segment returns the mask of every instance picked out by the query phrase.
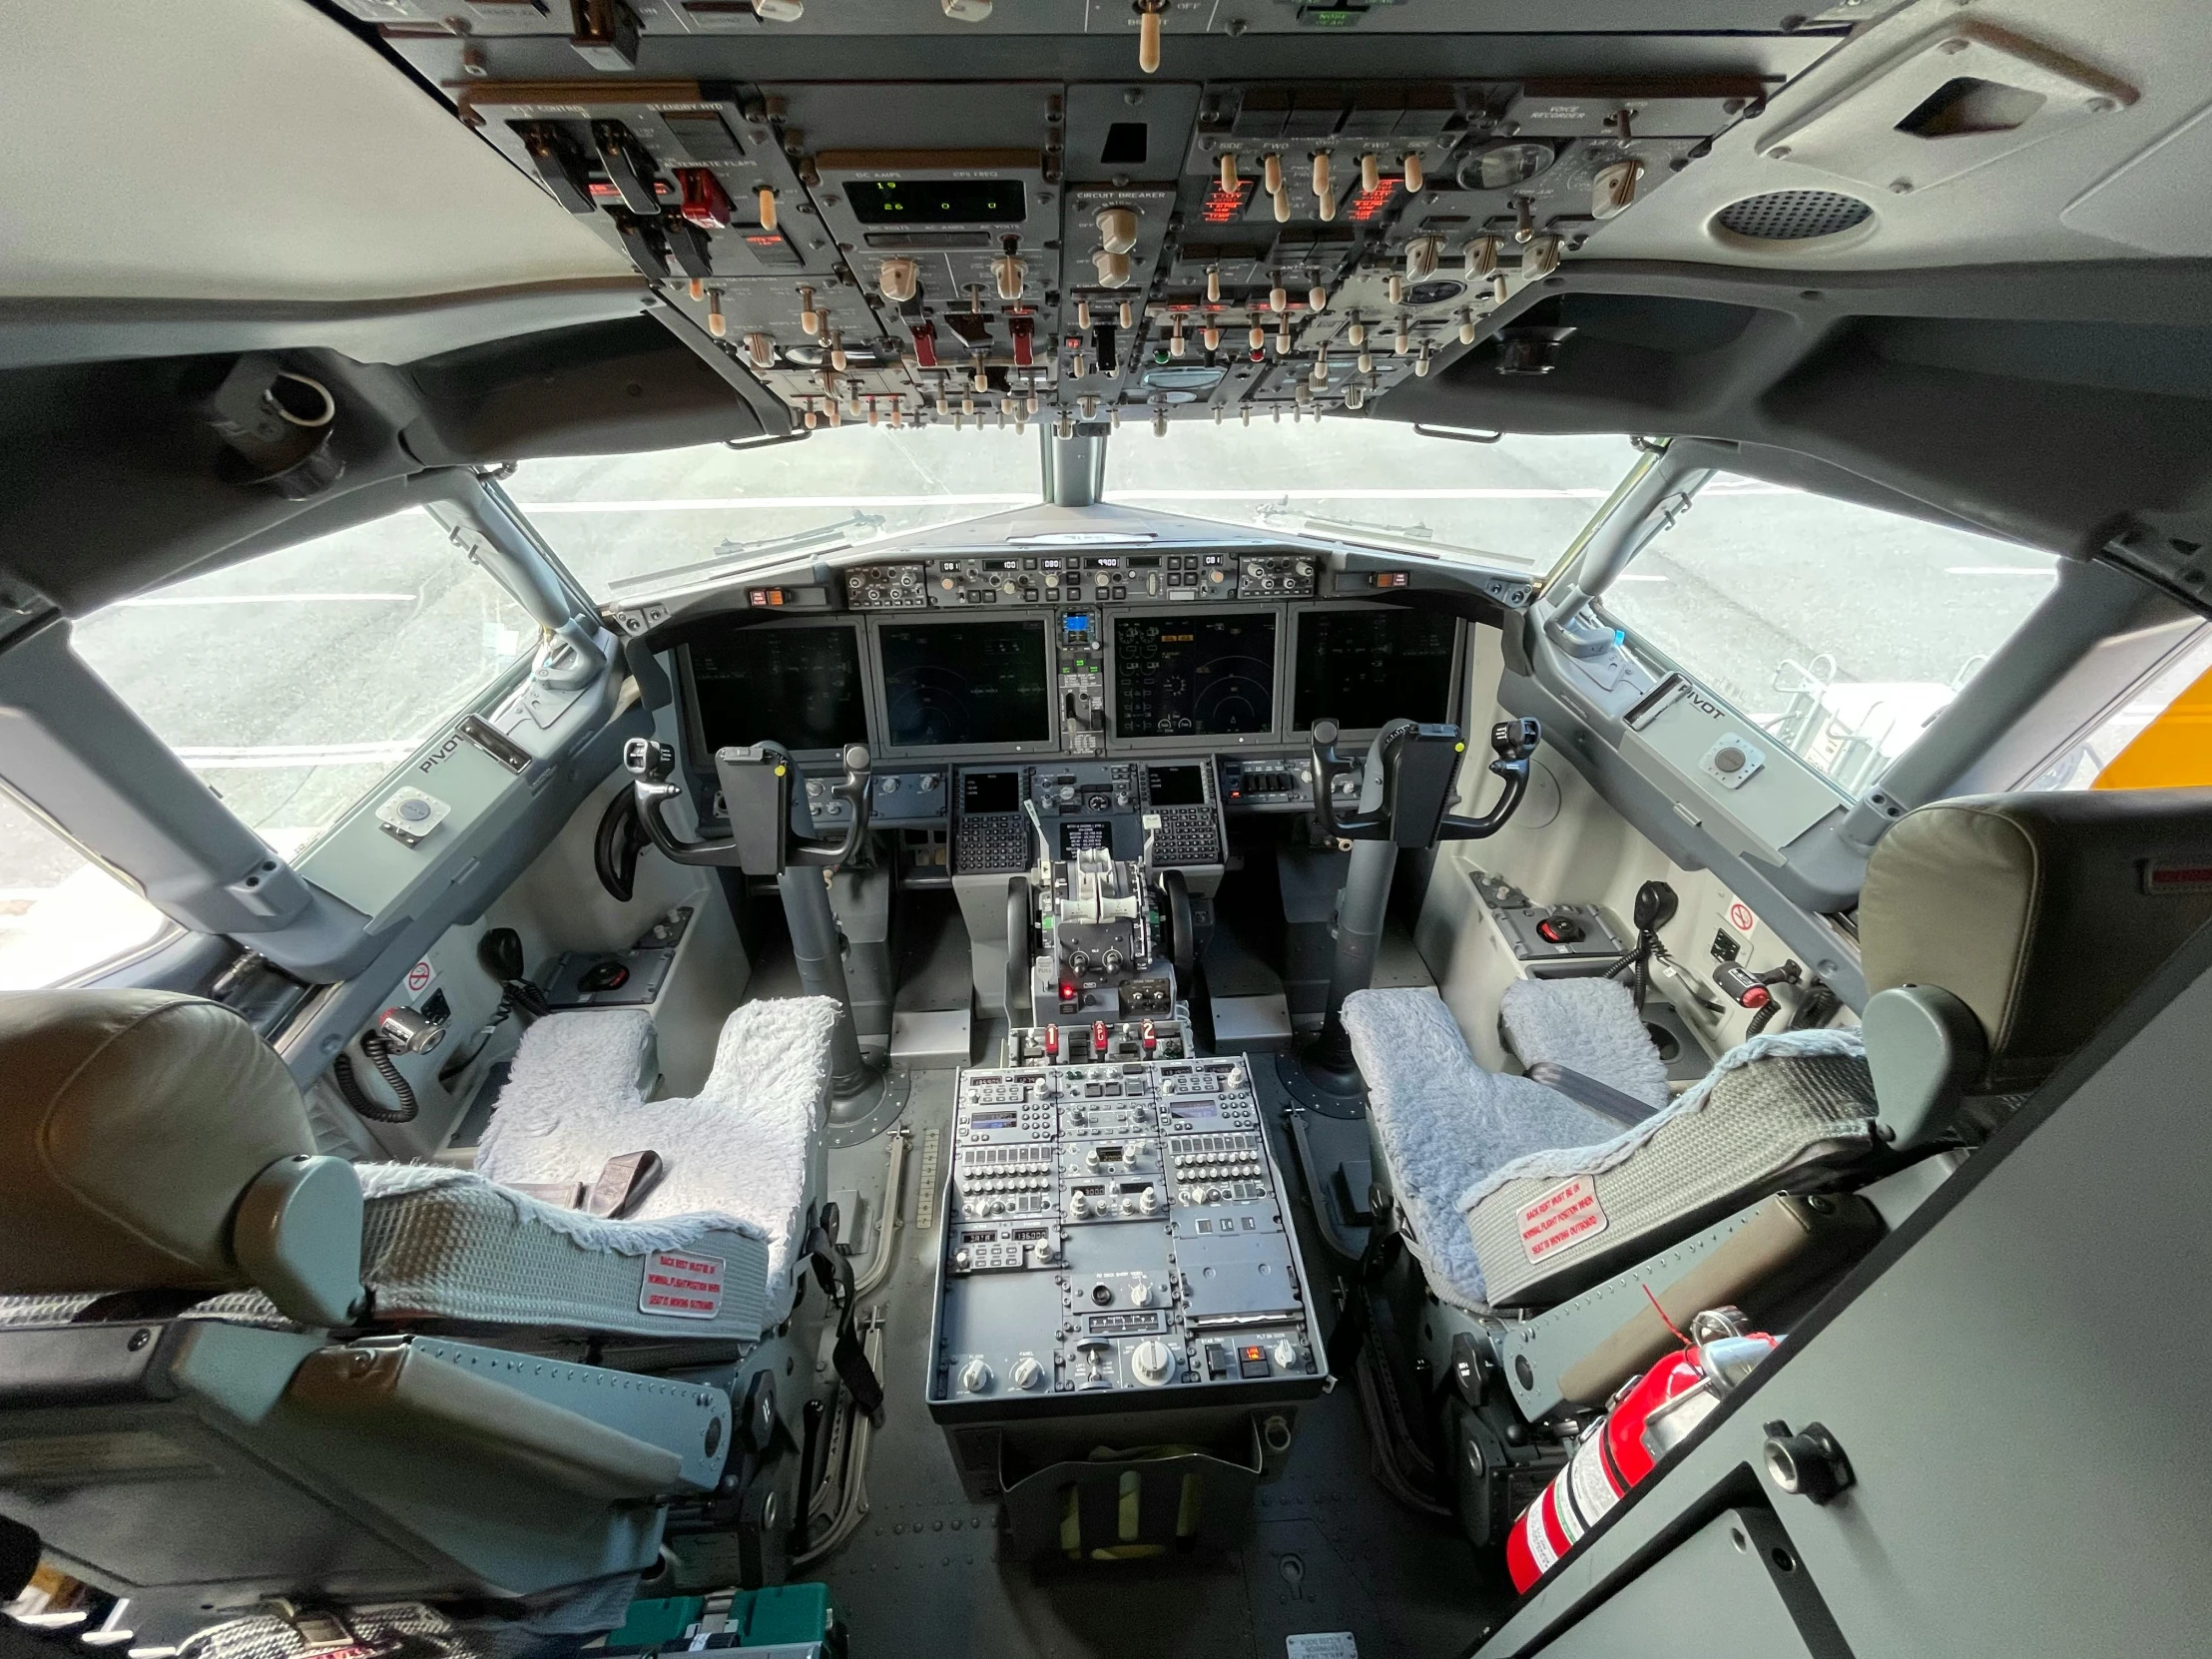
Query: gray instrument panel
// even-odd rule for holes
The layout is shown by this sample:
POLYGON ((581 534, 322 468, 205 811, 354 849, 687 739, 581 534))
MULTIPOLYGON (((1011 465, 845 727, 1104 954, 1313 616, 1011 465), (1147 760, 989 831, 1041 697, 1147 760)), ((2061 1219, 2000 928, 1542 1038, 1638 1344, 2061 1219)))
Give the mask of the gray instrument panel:
POLYGON ((1247 1066, 1237 1058, 969 1069, 959 1076, 928 1388, 931 1411, 941 1421, 1090 1409, 1234 1402, 1239 1397, 1305 1396, 1322 1385, 1321 1338, 1247 1066))

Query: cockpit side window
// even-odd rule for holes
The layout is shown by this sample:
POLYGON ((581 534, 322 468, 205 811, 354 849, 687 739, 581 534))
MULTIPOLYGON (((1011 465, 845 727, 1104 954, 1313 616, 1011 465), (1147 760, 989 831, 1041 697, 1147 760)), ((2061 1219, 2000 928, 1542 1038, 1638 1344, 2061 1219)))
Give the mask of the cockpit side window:
POLYGON ((2054 589, 2056 557, 2017 544, 1733 474, 1719 473, 1615 581, 1602 602, 1607 618, 1727 700, 1852 796, 1863 794, 2054 589))
POLYGON ((428 513, 415 509, 269 554, 123 601, 76 624, 74 649, 247 825, 287 858, 316 839, 395 766, 540 638, 540 631, 503 588, 455 547, 428 513))
POLYGON ((176 926, 141 894, 91 858, 48 823, 10 797, 0 793, 0 991, 34 989, 69 982, 153 944, 176 926))

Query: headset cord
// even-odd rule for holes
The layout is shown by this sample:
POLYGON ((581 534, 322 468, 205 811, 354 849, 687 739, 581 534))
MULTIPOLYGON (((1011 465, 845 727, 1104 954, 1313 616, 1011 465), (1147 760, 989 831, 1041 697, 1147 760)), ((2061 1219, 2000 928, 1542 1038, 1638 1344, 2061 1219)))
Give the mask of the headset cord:
POLYGON ((397 1124, 414 1120, 420 1106, 408 1081, 390 1059, 390 1045, 380 1032, 368 1031, 359 1038, 360 1049, 391 1090, 398 1103, 396 1108, 384 1105, 362 1089, 354 1073, 351 1057, 342 1052, 332 1061, 332 1077, 343 1099, 359 1116, 376 1123, 397 1124))
POLYGON ((519 1014, 525 1027, 552 1011, 543 988, 526 979, 510 979, 501 982, 501 997, 469 1048, 442 1067, 437 1075, 440 1085, 447 1084, 457 1078, 484 1052, 497 1030, 510 1016, 519 1014))

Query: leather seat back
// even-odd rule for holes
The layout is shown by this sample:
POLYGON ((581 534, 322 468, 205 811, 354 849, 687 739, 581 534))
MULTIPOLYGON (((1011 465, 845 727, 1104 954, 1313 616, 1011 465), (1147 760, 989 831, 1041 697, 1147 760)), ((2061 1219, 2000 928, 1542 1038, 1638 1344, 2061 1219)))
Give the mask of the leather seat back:
POLYGON ((202 999, 156 991, 25 991, 0 998, 0 1294, 67 1293, 169 1288, 227 1290, 253 1282, 234 1251, 234 1224, 242 1195, 278 1160, 310 1158, 316 1152, 300 1094, 278 1056, 235 1012, 202 999))
POLYGON ((1971 796, 1933 804, 1909 814, 1890 830, 1870 858, 1859 911, 1863 964, 1870 997, 1906 986, 1938 987, 1971 1011, 1987 1050, 1959 1084, 1967 1095, 2011 1095, 2035 1088, 2126 1002, 2187 937, 2212 919, 2212 789, 1971 796))

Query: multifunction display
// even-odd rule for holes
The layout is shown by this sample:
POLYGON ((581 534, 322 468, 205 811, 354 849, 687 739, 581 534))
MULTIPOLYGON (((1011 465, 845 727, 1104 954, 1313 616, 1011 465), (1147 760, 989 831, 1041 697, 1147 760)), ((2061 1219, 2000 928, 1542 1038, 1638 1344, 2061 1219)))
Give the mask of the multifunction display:
POLYGON ((888 743, 896 747, 1043 743, 1051 737, 1051 714, 1047 686, 1047 628, 1042 618, 1004 621, 885 624, 879 631, 888 743))
POLYGON ((829 750, 867 740, 857 629, 848 624, 828 627, 735 629, 687 647, 701 749, 708 756, 721 749, 773 741, 797 752, 829 750))
POLYGON ((1303 732, 1319 719, 1335 720, 1344 731, 1372 731, 1400 716, 1427 723, 1448 721, 1456 621, 1439 613, 1392 609, 1306 612, 1298 617, 1293 726, 1303 732))
POLYGON ((1206 613, 1169 617, 1115 617, 1114 636, 1115 735, 1126 738, 1225 736, 1266 732, 1272 727, 1277 618, 1271 613, 1243 614, 1206 613))

